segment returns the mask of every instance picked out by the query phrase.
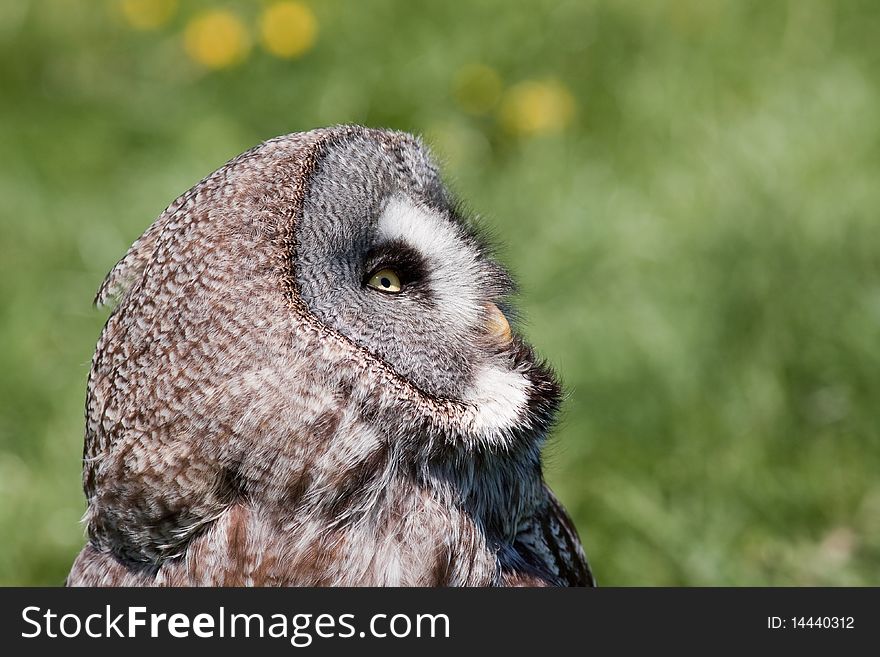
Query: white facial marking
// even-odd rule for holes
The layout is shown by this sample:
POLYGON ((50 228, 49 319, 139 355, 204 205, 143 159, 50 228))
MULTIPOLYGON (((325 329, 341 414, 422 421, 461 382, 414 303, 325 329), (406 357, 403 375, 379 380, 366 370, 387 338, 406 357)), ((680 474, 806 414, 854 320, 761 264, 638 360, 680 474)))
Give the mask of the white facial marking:
POLYGON ((409 199, 394 197, 388 203, 378 222, 378 236, 381 241, 399 240, 405 242, 427 259, 430 264, 430 285, 439 305, 449 314, 450 320, 459 325, 472 326, 479 319, 485 284, 481 267, 473 250, 463 247, 461 232, 452 222, 429 209, 415 205, 409 199))
POLYGON ((474 429, 490 438, 499 438, 504 431, 519 425, 528 400, 527 392, 529 383, 521 373, 515 370, 502 369, 499 365, 487 365, 478 372, 472 387, 463 401, 471 403, 475 406, 474 429))

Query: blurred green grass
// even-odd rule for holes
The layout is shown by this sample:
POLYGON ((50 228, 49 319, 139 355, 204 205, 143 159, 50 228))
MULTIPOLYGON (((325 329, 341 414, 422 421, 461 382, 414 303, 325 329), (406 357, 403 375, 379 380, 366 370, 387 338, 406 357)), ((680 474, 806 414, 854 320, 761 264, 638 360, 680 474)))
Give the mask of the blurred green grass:
POLYGON ((451 184, 504 240, 503 255, 522 283, 525 332, 559 370, 570 392, 563 420, 548 453, 549 478, 576 519, 600 582, 609 585, 880 585, 880 83, 880 6, 870 2, 644 0, 568 2, 309 2, 318 27, 315 43, 290 60, 271 55, 261 45, 257 27, 268 2, 222 2, 42 0, 0 4, 0 535, 0 584, 59 584, 83 541, 80 472, 84 393, 89 360, 106 314, 89 303, 105 272, 171 199, 224 161, 267 137, 341 121, 424 133, 444 159, 451 184), (212 70, 196 62, 200 47, 225 49, 224 43, 186 44, 194 22, 217 8, 236 17, 244 35, 231 65, 212 70), (135 28, 145 14, 153 29, 135 28))

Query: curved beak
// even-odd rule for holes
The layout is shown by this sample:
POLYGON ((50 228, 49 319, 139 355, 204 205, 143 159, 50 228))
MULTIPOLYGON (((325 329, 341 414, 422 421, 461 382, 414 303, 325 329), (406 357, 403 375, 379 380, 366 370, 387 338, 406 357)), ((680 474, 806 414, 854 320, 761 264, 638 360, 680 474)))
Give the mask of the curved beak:
POLYGON ((486 306, 487 315, 485 325, 486 332, 495 340, 502 343, 506 343, 512 341, 512 332, 508 320, 495 303, 488 303, 486 306))

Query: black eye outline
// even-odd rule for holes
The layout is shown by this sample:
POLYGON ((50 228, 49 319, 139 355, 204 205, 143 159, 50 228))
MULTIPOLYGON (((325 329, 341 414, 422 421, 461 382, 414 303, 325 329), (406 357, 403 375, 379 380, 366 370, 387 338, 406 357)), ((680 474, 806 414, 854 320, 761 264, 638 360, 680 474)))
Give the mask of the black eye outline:
POLYGON ((377 291, 389 296, 397 296, 420 291, 427 292, 427 267, 424 257, 410 245, 401 240, 394 240, 377 245, 367 255, 364 269, 366 273, 362 281, 362 286, 366 289, 377 291), (371 279, 385 268, 395 273, 400 283, 400 291, 385 290, 369 285, 371 279))

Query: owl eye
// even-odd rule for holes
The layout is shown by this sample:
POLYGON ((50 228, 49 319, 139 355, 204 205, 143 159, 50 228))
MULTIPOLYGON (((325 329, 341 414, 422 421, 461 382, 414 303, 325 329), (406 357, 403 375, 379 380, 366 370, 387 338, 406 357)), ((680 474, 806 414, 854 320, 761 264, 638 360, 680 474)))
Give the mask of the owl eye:
POLYGON ((375 272, 369 279, 367 283, 368 287, 387 293, 399 293, 402 288, 401 282, 399 276, 393 269, 388 268, 384 268, 375 272))

